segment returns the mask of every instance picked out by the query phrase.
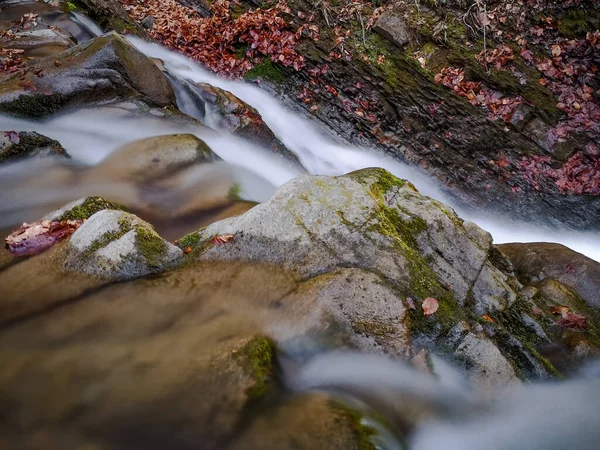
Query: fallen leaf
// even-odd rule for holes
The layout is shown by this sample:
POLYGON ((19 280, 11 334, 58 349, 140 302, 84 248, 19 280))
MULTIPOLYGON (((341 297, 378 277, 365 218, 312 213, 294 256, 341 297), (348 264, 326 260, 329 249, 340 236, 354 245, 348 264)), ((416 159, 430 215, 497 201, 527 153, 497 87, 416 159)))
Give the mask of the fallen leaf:
POLYGON ((84 220, 55 221, 43 220, 39 222, 29 223, 25 223, 17 230, 12 232, 5 240, 5 245, 14 256, 32 256, 40 253, 66 238, 79 228, 84 220))
POLYGON ((585 328, 587 325, 587 321, 586 317, 580 314, 570 312, 566 312, 556 323, 557 325, 570 328, 585 328))
POLYGON ((434 298, 428 297, 423 301, 422 306, 423 311, 425 316, 428 316, 433 314, 438 310, 439 306, 439 301, 434 298))
POLYGON ((233 237, 233 235, 227 234, 223 235, 219 235, 212 238, 211 241, 214 245, 218 244, 222 244, 226 243, 232 239, 233 237))
POLYGON ((562 315, 567 313, 571 310, 566 306, 562 305, 557 305, 559 306, 554 306, 550 308, 550 312, 555 315, 562 315))
POLYGON ((489 322, 494 323, 494 320, 488 315, 482 315, 481 317, 485 320, 489 322))
POLYGON ((185 254, 189 254, 188 253, 192 252, 192 249, 189 245, 184 251, 185 254))
POLYGON ((416 310, 416 307, 414 301, 411 297, 407 297, 406 300, 407 303, 410 309, 415 310, 416 310))

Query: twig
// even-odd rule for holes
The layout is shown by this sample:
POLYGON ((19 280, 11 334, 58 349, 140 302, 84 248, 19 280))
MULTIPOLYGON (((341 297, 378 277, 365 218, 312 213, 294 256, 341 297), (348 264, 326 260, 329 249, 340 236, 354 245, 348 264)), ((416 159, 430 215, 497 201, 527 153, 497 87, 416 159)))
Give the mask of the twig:
POLYGON ((328 16, 326 7, 324 5, 323 9, 324 17, 326 22, 329 27, 331 27, 331 25, 330 25, 328 16))
POLYGON ((489 68, 487 62, 487 9, 487 5, 485 0, 484 2, 484 7, 483 28, 484 50, 484 58, 486 70, 489 75, 489 68))
POLYGON ((366 42, 365 29, 363 19, 361 14, 359 13, 356 14, 358 15, 362 30, 362 38, 363 44, 366 48, 366 42))

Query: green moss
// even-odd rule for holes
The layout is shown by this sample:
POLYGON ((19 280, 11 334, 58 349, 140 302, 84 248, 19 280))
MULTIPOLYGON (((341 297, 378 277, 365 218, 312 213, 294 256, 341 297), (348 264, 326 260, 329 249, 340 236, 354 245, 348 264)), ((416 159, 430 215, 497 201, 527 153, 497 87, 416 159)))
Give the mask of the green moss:
POLYGON ((284 73, 270 60, 265 58, 262 62, 256 65, 250 70, 245 74, 244 78, 248 80, 261 79, 276 82, 276 83, 285 81, 284 73))
POLYGON ((87 197, 83 203, 74 207, 70 210, 62 214, 57 220, 80 220, 87 219, 97 212, 103 210, 109 209, 110 210, 125 210, 124 206, 107 200, 101 197, 87 197))
POLYGON ((240 201, 241 199, 240 195, 242 191, 242 186, 238 183, 236 183, 232 185, 228 191, 227 197, 232 201, 240 201))
POLYGON ((62 94, 52 93, 49 95, 35 93, 31 94, 23 94, 9 102, 4 102, 0 104, 0 112, 4 112, 16 116, 26 118, 39 118, 53 114, 67 104, 68 98, 62 94))
POLYGON ((355 333, 364 335, 376 338, 384 338, 388 336, 393 335, 396 331, 393 326, 380 322, 382 321, 354 320, 351 323, 352 328, 355 333))
POLYGON ((255 337, 248 342, 242 350, 243 363, 249 371, 254 383, 246 392, 249 399, 255 400, 264 397, 268 392, 270 388, 274 372, 274 362, 275 348, 274 344, 270 339, 263 337, 255 337))
POLYGON ((346 408, 342 409, 338 407, 338 411, 342 414, 346 416, 349 420, 358 442, 358 448, 361 450, 376 450, 377 448, 372 441, 372 437, 376 435, 377 431, 372 427, 365 424, 363 420, 363 416, 358 412, 354 410, 346 408))
POLYGON ((584 37, 588 32, 592 32, 600 28, 600 12, 593 10, 586 10, 581 8, 579 9, 572 9, 560 18, 558 30, 564 37, 571 38, 584 37))
POLYGON ((142 226, 138 226, 135 228, 136 232, 136 247, 145 260, 148 265, 152 267, 158 267, 167 249, 164 241, 157 233, 142 226))
POLYGON ((77 9, 77 7, 74 3, 70 1, 67 1, 62 3, 62 8, 65 13, 71 13, 77 9))

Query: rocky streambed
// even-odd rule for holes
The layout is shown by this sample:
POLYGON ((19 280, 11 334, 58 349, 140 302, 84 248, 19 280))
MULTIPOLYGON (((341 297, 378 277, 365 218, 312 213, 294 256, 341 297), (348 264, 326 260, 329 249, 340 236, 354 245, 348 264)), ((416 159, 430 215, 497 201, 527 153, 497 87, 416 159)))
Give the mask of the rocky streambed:
MULTIPOLYGON (((63 11, 43 3, 7 2, 0 13, 12 18, 2 31, 4 73, 0 81, 0 121, 26 116, 42 121, 99 110, 130 123, 168 124, 170 132, 126 143, 94 166, 70 158, 59 141, 25 130, 6 129, 0 142, 0 171, 15 189, 1 193, 6 245, 0 252, 0 443, 8 448, 98 448, 309 449, 440 448, 412 442, 412 436, 431 421, 466 420, 493 409, 488 399, 527 391, 528 383, 544 381, 573 390, 571 379, 600 353, 599 263, 560 245, 539 243, 495 245, 489 232, 458 215, 450 206, 420 193, 413 184, 377 167, 335 176, 305 174, 299 158, 270 130, 253 107, 216 86, 169 83, 169 71, 143 54, 117 32, 97 37, 63 11), (293 169, 291 179, 260 204, 240 197, 250 178, 254 185, 269 185, 219 157, 218 145, 241 145, 239 141, 220 141, 214 137, 226 133, 253 140, 269 150, 269 160, 293 169), (352 351, 348 360, 333 359, 310 375, 310 362, 339 350, 352 351), (196 118, 180 112, 183 101, 195 102, 196 118), (470 393, 448 384, 454 376, 466 380, 470 393), (21 45, 24 32, 29 40, 35 31, 36 44, 21 45), (384 374, 388 363, 396 368, 384 374)), ((540 436, 562 449, 560 438, 569 435, 575 448, 594 448, 594 431, 580 418, 568 428, 548 427, 540 436)), ((574 397, 587 417, 597 417, 597 377, 574 397)), ((543 397, 566 410, 561 395, 543 397)), ((540 412, 540 424, 552 423, 540 412)))

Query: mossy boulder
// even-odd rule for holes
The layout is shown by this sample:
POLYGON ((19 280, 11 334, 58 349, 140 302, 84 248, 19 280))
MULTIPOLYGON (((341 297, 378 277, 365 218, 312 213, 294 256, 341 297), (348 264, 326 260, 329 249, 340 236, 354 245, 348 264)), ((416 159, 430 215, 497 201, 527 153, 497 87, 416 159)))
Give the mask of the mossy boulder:
POLYGON ((122 211, 102 210, 89 218, 71 237, 69 241, 64 265, 65 270, 86 273, 112 280, 122 280, 135 278, 163 271, 170 266, 174 265, 183 256, 183 252, 176 247, 162 239, 153 229, 150 225, 133 215, 122 211))
POLYGON ((71 158, 58 141, 52 139, 34 132, 0 131, 0 164, 34 157, 57 156, 67 158, 71 158))
POLYGON ((52 57, 38 59, 22 71, 0 81, 0 112, 23 117, 42 117, 56 112, 66 107, 84 106, 95 103, 128 99, 136 99, 141 100, 152 106, 162 107, 175 105, 175 97, 169 82, 155 65, 146 57, 120 36, 116 34, 108 34, 79 45, 52 57), (45 76, 38 76, 41 72, 45 76))
POLYGON ((528 311, 534 305, 523 298, 509 262, 493 245, 490 235, 475 225, 459 218, 450 207, 420 194, 409 182, 397 178, 382 169, 366 169, 337 177, 298 177, 280 188, 270 201, 257 206, 243 215, 217 222, 178 241, 182 248, 190 247, 194 250, 188 257, 203 261, 230 261, 265 262, 289 269, 303 282, 296 294, 300 297, 313 295, 320 300, 320 308, 326 310, 329 317, 336 317, 338 329, 347 336, 345 343, 366 350, 405 356, 426 347, 455 359, 471 374, 476 370, 486 375, 476 377, 483 383, 494 379, 494 368, 501 367, 504 375, 500 380, 508 383, 521 378, 553 376, 545 369, 545 360, 527 347, 531 342, 539 343, 535 330, 526 326, 521 318, 517 337, 507 328, 522 311, 528 311), (437 299, 439 307, 436 313, 426 316, 420 305, 428 296, 437 299))
POLYGON ((147 39, 148 37, 143 27, 132 19, 122 5, 118 0, 61 0, 64 10, 70 12, 76 11, 87 15, 93 20, 105 31, 114 31, 124 34, 133 34, 147 39))

